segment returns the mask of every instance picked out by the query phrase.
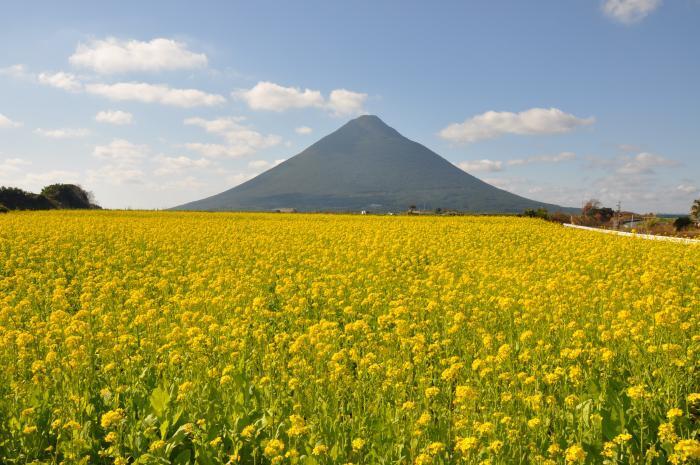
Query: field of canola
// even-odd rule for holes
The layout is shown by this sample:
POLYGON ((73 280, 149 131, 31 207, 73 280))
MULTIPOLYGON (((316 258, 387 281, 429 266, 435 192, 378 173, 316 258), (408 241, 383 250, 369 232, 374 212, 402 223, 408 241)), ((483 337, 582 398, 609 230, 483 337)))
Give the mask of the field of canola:
POLYGON ((698 463, 700 454, 700 247, 572 231, 540 220, 498 217, 382 217, 311 215, 104 212, 45 212, 0 214, 0 464, 52 463, 79 464, 461 464, 698 463))

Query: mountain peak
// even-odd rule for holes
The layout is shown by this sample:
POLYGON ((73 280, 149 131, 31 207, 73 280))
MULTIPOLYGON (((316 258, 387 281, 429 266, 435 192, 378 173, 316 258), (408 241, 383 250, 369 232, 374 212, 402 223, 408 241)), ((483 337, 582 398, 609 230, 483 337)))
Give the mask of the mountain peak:
POLYGON ((377 116, 368 114, 366 115, 362 115, 348 122, 336 131, 336 133, 352 132, 357 133, 361 132, 366 133, 370 133, 375 135, 394 136, 400 136, 400 133, 386 124, 386 123, 377 116))

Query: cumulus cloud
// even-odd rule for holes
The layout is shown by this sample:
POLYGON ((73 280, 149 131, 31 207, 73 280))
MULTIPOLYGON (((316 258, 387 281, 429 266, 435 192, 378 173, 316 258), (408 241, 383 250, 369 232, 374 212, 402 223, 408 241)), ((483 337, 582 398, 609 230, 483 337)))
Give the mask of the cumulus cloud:
POLYGON ((117 111, 108 110, 106 111, 101 111, 96 114, 95 119, 98 122, 109 124, 118 125, 127 125, 133 123, 133 116, 131 113, 117 110, 117 111))
POLYGON ((70 73, 63 72, 51 73, 40 73, 38 76, 38 81, 42 84, 68 91, 76 92, 82 89, 82 85, 76 76, 70 73))
POLYGON ((295 132, 298 134, 302 135, 306 135, 311 134, 313 130, 310 127, 306 126, 303 126, 295 128, 295 132))
POLYGON ((117 186, 124 185, 145 184, 147 181, 147 177, 141 166, 142 160, 151 154, 150 148, 146 145, 136 144, 124 139, 114 139, 108 144, 95 146, 93 153, 95 157, 106 161, 108 163, 96 169, 86 170, 86 176, 87 182, 93 184, 107 184, 117 186))
POLYGON ((209 182, 203 182, 192 176, 186 176, 185 178, 168 180, 166 182, 150 183, 147 188, 157 191, 178 190, 178 191, 187 190, 197 190, 207 186, 211 187, 209 182))
POLYGON ((520 159, 513 159, 508 161, 507 164, 511 166, 525 165, 529 164, 542 163, 560 163, 560 162, 573 160, 576 158, 576 154, 572 152, 563 152, 553 155, 541 155, 520 159))
POLYGON ((6 174, 15 173, 21 171, 23 166, 26 166, 31 164, 30 162, 21 158, 4 158, 0 163, 0 173, 6 174))
POLYGON ((441 130, 439 134, 441 138, 454 142, 462 142, 466 143, 495 138, 507 134, 530 135, 553 134, 563 133, 571 131, 577 127, 593 124, 594 117, 580 118, 556 108, 534 108, 518 113, 489 111, 468 119, 461 123, 454 123, 441 130))
POLYGON ((137 145, 123 139, 114 139, 109 144, 96 146, 93 151, 93 155, 98 158, 110 160, 117 162, 126 163, 133 162, 145 157, 149 151, 148 147, 145 145, 137 145))
POLYGON ((0 68, 0 75, 8 76, 17 79, 32 79, 35 77, 30 73, 28 72, 27 67, 23 64, 16 64, 6 67, 0 68))
POLYGON ((146 179, 145 173, 140 168, 121 164, 108 164, 96 169, 91 169, 86 171, 86 179, 88 184, 106 184, 118 186, 128 184, 143 184, 146 179))
POLYGON ((211 166, 211 161, 205 158, 194 159, 183 156, 174 157, 162 156, 162 155, 156 158, 156 162, 158 166, 154 172, 154 175, 161 176, 180 173, 185 170, 196 168, 205 168, 211 166))
POLYGON ((364 112, 363 107, 364 103, 367 98, 367 94, 354 92, 344 89, 336 89, 331 92, 326 105, 331 112, 336 116, 350 116, 359 114, 364 112))
POLYGON ((134 82, 122 82, 111 84, 88 84, 86 88, 87 92, 105 97, 115 101, 137 101, 147 103, 156 103, 187 108, 199 106, 213 106, 221 104, 226 101, 225 97, 215 94, 211 94, 195 89, 182 89, 172 88, 164 84, 153 84, 134 82))
POLYGON ((337 116, 344 116, 358 114, 363 112, 363 106, 368 94, 354 92, 344 89, 334 89, 326 100, 320 91, 306 88, 286 87, 272 82, 260 81, 252 89, 234 91, 231 96, 241 99, 246 102, 252 110, 263 110, 280 112, 291 109, 306 108, 318 108, 325 109, 337 116))
POLYGON ((242 124, 243 118, 237 118, 231 117, 208 120, 197 117, 184 119, 184 124, 201 127, 207 132, 223 138, 226 144, 198 143, 187 143, 186 147, 201 154, 202 156, 215 158, 220 157, 236 158, 250 155, 260 150, 280 144, 282 140, 278 135, 265 135, 248 126, 242 124))
POLYGON ((151 72, 168 70, 189 69, 206 67, 208 62, 206 54, 190 52, 185 43, 165 38, 157 38, 150 41, 126 40, 120 40, 112 37, 101 40, 93 40, 83 44, 78 44, 76 51, 69 59, 72 65, 89 69, 101 74, 111 74, 131 72, 151 72))
POLYGON ((265 110, 281 112, 293 108, 321 107, 324 103, 324 99, 320 91, 308 89, 303 89, 292 87, 286 87, 270 82, 260 81, 254 87, 248 90, 235 91, 232 95, 240 98, 246 102, 251 109, 258 110, 265 110))
POLYGON ((245 120, 245 117, 223 117, 209 120, 199 117, 192 117, 184 120, 183 123, 187 125, 197 126, 203 128, 206 132, 225 136, 245 126, 241 124, 245 120))
POLYGON ((0 185, 9 185, 32 191, 36 191, 49 184, 61 182, 62 183, 81 183, 81 174, 75 171, 61 170, 52 170, 40 172, 26 171, 32 162, 19 158, 7 158, 3 160, 0 158, 0 185))
POLYGON ((633 156, 628 156, 622 157, 622 164, 615 170, 620 174, 653 174, 655 171, 655 167, 672 166, 679 164, 676 161, 668 159, 662 156, 647 152, 643 152, 633 156))
POLYGON ((458 163, 458 167, 467 172, 495 172, 503 170, 503 162, 496 160, 483 159, 479 160, 474 160, 466 161, 458 163))
POLYGON ((0 185, 9 185, 33 191, 38 190, 48 184, 60 182, 79 183, 81 179, 80 174, 74 171, 60 170, 52 170, 41 172, 31 172, 26 170, 33 164, 29 161, 21 158, 14 157, 10 158, 0 159, 0 185))
POLYGON ((662 0, 605 0, 602 6, 603 12, 609 17, 617 21, 627 24, 631 24, 640 21, 662 5, 662 0))
POLYGON ((279 159, 274 161, 260 160, 253 160, 248 163, 248 167, 258 170, 263 170, 271 168, 280 164, 286 160, 284 159, 279 159))
POLYGON ((676 190, 686 194, 690 194, 698 192, 700 192, 700 188, 697 185, 693 184, 688 184, 684 183, 676 186, 676 190))
POLYGON ((0 113, 0 128, 16 128, 22 126, 22 123, 17 122, 12 120, 8 117, 0 113))
POLYGON ((243 183, 255 177, 257 175, 254 173, 229 173, 225 179, 228 185, 234 187, 243 183))
POLYGON ((80 138, 88 136, 91 132, 87 129, 83 128, 69 128, 51 129, 47 129, 37 128, 34 132, 37 134, 48 138, 61 139, 80 138))
POLYGON ((35 173, 27 173, 21 183, 26 185, 35 186, 43 186, 54 183, 79 183, 81 179, 80 173, 74 171, 62 170, 52 170, 50 171, 35 173))

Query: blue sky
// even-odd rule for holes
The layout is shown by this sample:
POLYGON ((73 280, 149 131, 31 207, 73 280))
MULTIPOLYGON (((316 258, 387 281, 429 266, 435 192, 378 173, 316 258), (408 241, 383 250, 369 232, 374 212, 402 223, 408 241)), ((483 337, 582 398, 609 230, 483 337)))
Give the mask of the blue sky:
POLYGON ((292 156, 358 114, 373 113, 408 137, 422 143, 469 172, 500 187, 534 199, 576 207, 590 197, 638 211, 685 212, 700 192, 700 0, 542 0, 538 2, 477 0, 466 2, 363 1, 359 2, 155 2, 5 2, 0 15, 0 184, 36 189, 50 182, 78 182, 93 192, 103 207, 162 208, 219 193, 292 156))

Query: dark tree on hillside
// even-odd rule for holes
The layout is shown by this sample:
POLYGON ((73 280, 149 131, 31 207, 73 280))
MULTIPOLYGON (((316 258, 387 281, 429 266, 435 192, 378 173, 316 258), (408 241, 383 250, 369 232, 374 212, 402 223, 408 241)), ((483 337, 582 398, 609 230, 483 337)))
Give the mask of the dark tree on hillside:
POLYGON ((692 224, 692 220, 687 216, 683 216, 676 218, 676 219, 673 224, 677 232, 687 228, 688 227, 692 224))
POLYGON ((99 209, 99 205, 95 205, 90 193, 87 192, 78 185, 68 184, 53 184, 43 188, 40 194, 36 194, 12 187, 0 187, 0 203, 10 210, 40 210, 63 209, 99 209))
POLYGON ((89 209, 97 207, 93 203, 90 193, 84 190, 81 186, 72 184, 53 184, 43 188, 40 194, 56 202, 60 208, 69 209, 89 209))
POLYGON ((4 187, 0 187, 0 202, 6 207, 11 210, 47 210, 57 208, 57 205, 51 200, 45 196, 27 192, 21 189, 12 187, 4 187))
POLYGON ((538 208, 537 210, 533 209, 527 209, 523 212, 523 216, 534 218, 549 219, 549 215, 547 209, 543 208, 538 208))

